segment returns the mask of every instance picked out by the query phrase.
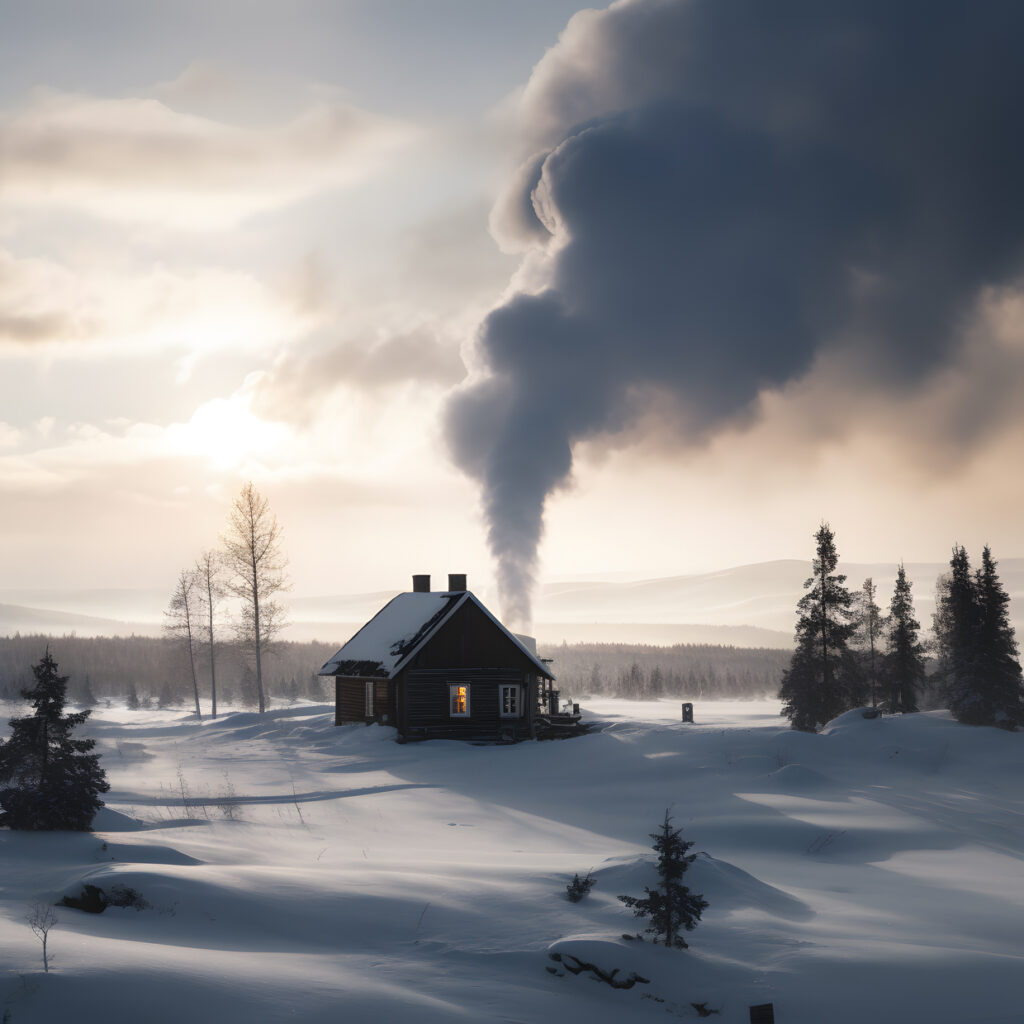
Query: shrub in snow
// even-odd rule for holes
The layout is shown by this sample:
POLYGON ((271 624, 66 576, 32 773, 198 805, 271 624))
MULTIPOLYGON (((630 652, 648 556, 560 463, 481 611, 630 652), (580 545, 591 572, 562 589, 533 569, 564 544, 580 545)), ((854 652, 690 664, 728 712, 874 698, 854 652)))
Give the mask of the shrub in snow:
POLYGON ((102 888, 89 884, 85 884, 79 897, 65 896, 59 901, 59 905, 96 914, 102 913, 110 906, 135 909, 139 911, 151 908, 151 904, 137 890, 119 883, 111 887, 110 893, 106 893, 102 888))
POLYGON ((34 715, 10 719, 11 736, 0 748, 0 782, 7 784, 0 791, 0 825, 27 830, 89 830, 96 810, 103 805, 98 794, 110 789, 97 755, 88 753, 94 746, 94 740, 71 739, 71 731, 88 720, 89 710, 65 715, 67 676, 58 675, 58 667, 47 648, 44 658, 32 668, 36 684, 21 694, 35 709, 34 715))
POLYGON ((635 916, 649 918, 652 924, 644 930, 655 935, 654 941, 679 949, 687 948, 687 944, 680 934, 680 930, 693 930, 707 904, 702 895, 693 893, 681 881, 686 870, 697 857, 687 852, 694 843, 682 840, 681 830, 671 828, 671 816, 666 809, 664 820, 658 831, 649 835, 654 840, 653 848, 658 854, 657 869, 660 881, 656 888, 645 887, 646 897, 619 896, 620 900, 633 909, 635 916))
POLYGON ((589 893, 595 882, 589 871, 582 880, 577 872, 573 879, 567 886, 567 897, 570 902, 578 902, 589 893))
POLYGON ((145 900, 140 892, 128 886, 121 884, 115 884, 106 896, 106 901, 109 906, 132 908, 138 911, 151 908, 151 904, 145 900))

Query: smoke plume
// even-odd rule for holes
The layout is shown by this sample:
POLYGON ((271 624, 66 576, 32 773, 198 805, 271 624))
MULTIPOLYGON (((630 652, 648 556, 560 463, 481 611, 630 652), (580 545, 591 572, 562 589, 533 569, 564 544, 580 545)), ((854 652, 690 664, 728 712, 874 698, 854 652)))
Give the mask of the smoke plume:
POLYGON ((527 625, 546 497, 570 478, 574 443, 623 429, 632 416, 638 391, 671 393, 692 441, 748 414, 758 392, 798 378, 826 348, 847 347, 889 385, 911 386, 950 357, 983 287, 1014 282, 1024 262, 1024 133, 1019 129, 1024 92, 1024 6, 1012 0, 975 4, 946 0, 894 3, 889 0, 626 0, 603 12, 580 12, 537 67, 521 98, 524 160, 492 215, 492 228, 503 245, 525 251, 519 283, 481 325, 478 342, 488 372, 454 395, 448 408, 447 433, 455 460, 480 483, 505 616, 527 625))

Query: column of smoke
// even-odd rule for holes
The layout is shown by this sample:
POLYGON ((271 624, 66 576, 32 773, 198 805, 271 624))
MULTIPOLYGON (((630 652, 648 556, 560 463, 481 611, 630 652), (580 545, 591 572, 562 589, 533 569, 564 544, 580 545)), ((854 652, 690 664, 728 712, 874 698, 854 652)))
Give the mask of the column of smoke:
POLYGON ((534 148, 491 218, 500 240, 524 248, 533 267, 531 289, 513 293, 480 327, 479 343, 489 371, 453 397, 447 411, 447 436, 458 465, 479 481, 505 616, 528 626, 546 498, 570 477, 574 442, 619 430, 629 420, 628 396, 646 388, 669 389, 695 435, 705 436, 748 411, 759 391, 797 378, 823 350, 847 345, 889 386, 911 387, 949 357, 983 288, 1017 281, 1024 260, 1024 132, 1020 132, 1024 71, 1017 48, 1024 37, 1024 5, 801 0, 636 0, 576 16, 536 69, 523 97, 524 142, 534 148))

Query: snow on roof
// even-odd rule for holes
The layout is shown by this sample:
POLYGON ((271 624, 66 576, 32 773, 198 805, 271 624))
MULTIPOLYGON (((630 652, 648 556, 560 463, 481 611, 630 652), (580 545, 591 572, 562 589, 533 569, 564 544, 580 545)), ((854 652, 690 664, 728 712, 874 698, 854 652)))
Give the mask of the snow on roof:
POLYGON ((543 675, 551 677, 550 670, 491 614, 471 592, 412 592, 399 594, 387 604, 365 625, 321 668, 319 675, 327 676, 336 675, 363 677, 392 678, 419 650, 462 603, 469 600, 475 603, 487 616, 522 652, 543 675))

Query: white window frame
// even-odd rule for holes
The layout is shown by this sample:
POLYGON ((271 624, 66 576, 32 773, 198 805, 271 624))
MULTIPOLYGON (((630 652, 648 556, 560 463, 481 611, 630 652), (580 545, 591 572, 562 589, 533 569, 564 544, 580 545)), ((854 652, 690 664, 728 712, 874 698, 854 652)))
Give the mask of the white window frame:
POLYGON ((459 683, 453 682, 449 684, 449 714, 451 718, 469 718, 471 714, 471 683, 459 683), (460 712, 455 710, 459 688, 465 688, 465 712, 460 712))
POLYGON ((504 718, 519 718, 522 714, 522 688, 521 684, 512 684, 500 683, 498 689, 499 717, 504 718), (514 691, 512 703, 514 710, 510 711, 505 711, 505 690, 514 691))
POLYGON ((364 709, 366 718, 373 718, 375 714, 375 682, 368 679, 365 683, 364 709))

